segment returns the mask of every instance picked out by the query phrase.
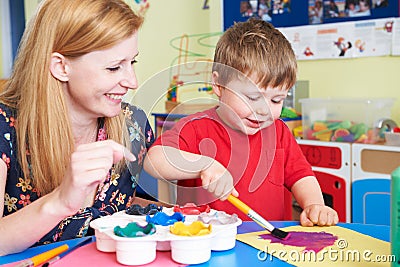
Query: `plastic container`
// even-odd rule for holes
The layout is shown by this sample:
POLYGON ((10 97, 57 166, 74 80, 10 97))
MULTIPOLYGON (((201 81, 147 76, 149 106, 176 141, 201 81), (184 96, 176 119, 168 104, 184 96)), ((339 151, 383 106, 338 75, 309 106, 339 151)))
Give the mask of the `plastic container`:
POLYGON ((395 146, 400 146, 400 133, 386 132, 385 134, 385 138, 386 142, 385 143, 386 145, 395 146))
MULTIPOLYGON (((209 213, 202 213, 198 215, 186 215, 185 222, 180 221, 168 226, 159 225, 155 224, 156 230, 154 234, 146 236, 126 237, 117 236, 113 231, 116 226, 124 227, 131 222, 137 222, 140 226, 149 223, 142 219, 146 216, 129 215, 125 213, 121 212, 94 220, 90 223, 91 227, 95 229, 96 241, 96 246, 98 250, 105 252, 115 252, 117 262, 126 265, 140 265, 152 262, 156 256, 156 251, 171 251, 171 258, 178 263, 183 264, 198 264, 203 263, 209 260, 211 256, 211 251, 221 251, 228 250, 234 247, 236 242, 237 226, 243 222, 235 214, 229 215, 224 212, 211 209, 209 213), (214 222, 217 217, 220 222, 214 222), (190 217, 190 220, 186 220, 186 216, 190 217)), ((162 210, 167 214, 174 214, 173 208, 166 208, 162 210)))
POLYGON ((171 240, 171 256, 173 260, 179 263, 186 264, 198 264, 203 263, 209 260, 211 256, 211 250, 213 233, 212 226, 204 223, 200 221, 196 221, 190 224, 185 224, 182 222, 178 222, 170 227, 170 231, 172 235, 171 240))
POLYGON ((96 247, 99 251, 106 252, 116 252, 116 244, 115 240, 110 237, 110 236, 105 233, 116 226, 120 226, 122 227, 126 226, 130 222, 133 220, 127 217, 115 216, 106 216, 94 220, 90 222, 90 226, 95 230, 96 242, 96 247))
POLYGON ((236 214, 231 215, 226 213, 222 211, 211 213, 204 213, 200 214, 198 219, 204 223, 211 224, 216 235, 215 236, 212 241, 211 249, 214 251, 223 251, 231 249, 235 247, 236 241, 237 227, 243 223, 236 214))
MULTIPOLYGON (((109 237, 115 241, 116 245, 116 256, 117 262, 126 265, 140 265, 149 263, 155 260, 157 250, 166 251, 171 249, 171 258, 175 261, 182 264, 196 264, 203 263, 209 260, 211 256, 211 245, 212 239, 216 234, 212 232, 204 235, 188 236, 177 235, 170 232, 170 227, 156 225, 156 231, 153 235, 134 237, 122 237, 115 235, 114 230, 110 229, 105 232, 109 237)), ((191 226, 179 222, 187 227, 191 226)))
POLYGON ((359 98, 305 98, 298 101, 302 104, 302 117, 303 139, 310 140, 345 142, 358 143, 375 143, 384 141, 384 136, 381 129, 377 128, 380 120, 391 117, 391 109, 395 99, 387 98, 377 98, 373 99, 359 98))
POLYGON ((212 240, 210 235, 206 235, 202 236, 182 237, 176 237, 171 240, 171 256, 173 260, 179 263, 184 264, 198 264, 206 262, 211 258, 211 250, 212 240))
POLYGON ((223 251, 228 250, 234 248, 236 243, 237 227, 239 225, 242 223, 240 219, 235 223, 234 224, 222 225, 213 225, 213 228, 216 234, 212 241, 211 249, 214 251, 223 251))
POLYGON ((112 231, 107 231, 109 236, 116 241, 116 258, 119 263, 126 265, 140 265, 147 264, 155 260, 156 256, 157 239, 154 235, 139 237, 132 237, 134 238, 116 236, 112 231))

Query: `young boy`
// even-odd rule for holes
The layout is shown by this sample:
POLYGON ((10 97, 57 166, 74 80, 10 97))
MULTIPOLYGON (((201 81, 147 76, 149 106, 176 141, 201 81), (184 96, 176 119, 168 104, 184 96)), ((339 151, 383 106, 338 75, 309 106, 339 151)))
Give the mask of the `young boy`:
POLYGON ((285 123, 279 119, 283 103, 289 90, 296 82, 297 63, 291 45, 283 35, 269 23, 256 19, 251 19, 246 22, 237 23, 227 30, 220 39, 216 48, 212 73, 213 90, 219 99, 219 105, 214 108, 188 116, 178 121, 174 128, 163 133, 150 149, 144 164, 145 170, 155 177, 178 181, 178 204, 193 202, 197 204, 209 204, 211 208, 237 214, 244 220, 249 220, 226 200, 228 194, 233 194, 251 206, 255 211, 268 220, 285 220, 285 214, 292 210, 285 210, 285 190, 289 189, 303 210, 299 220, 303 226, 321 225, 335 225, 338 221, 338 214, 324 203, 321 190, 308 162, 303 155, 296 141, 285 123))

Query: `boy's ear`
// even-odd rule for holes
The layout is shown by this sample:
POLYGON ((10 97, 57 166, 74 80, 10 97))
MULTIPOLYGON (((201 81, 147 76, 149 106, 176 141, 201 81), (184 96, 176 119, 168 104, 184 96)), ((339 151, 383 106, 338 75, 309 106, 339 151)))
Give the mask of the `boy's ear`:
POLYGON ((65 82, 69 81, 68 74, 68 65, 67 65, 65 57, 61 54, 57 52, 53 52, 51 56, 50 63, 50 71, 53 77, 54 77, 60 81, 65 82))
POLYGON ((212 87, 214 94, 218 96, 219 98, 221 94, 221 87, 218 82, 219 75, 218 72, 214 71, 212 73, 212 87))

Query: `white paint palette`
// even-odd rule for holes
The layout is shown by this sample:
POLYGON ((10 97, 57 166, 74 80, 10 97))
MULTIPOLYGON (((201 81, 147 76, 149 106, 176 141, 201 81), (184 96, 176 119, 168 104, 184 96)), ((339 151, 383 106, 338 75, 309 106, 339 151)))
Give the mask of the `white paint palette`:
MULTIPOLYGON (((236 215, 232 215, 232 219, 232 220, 219 223, 215 220, 209 219, 214 217, 219 218, 227 217, 231 216, 212 209, 209 213, 197 215, 185 215, 185 225, 189 225, 198 220, 203 222, 206 227, 210 226, 211 232, 205 235, 191 236, 184 236, 172 234, 169 226, 156 225, 156 232, 152 235, 137 237, 121 237, 114 234, 114 228, 117 226, 124 227, 130 223, 135 222, 142 226, 147 225, 146 216, 129 215, 122 211, 110 216, 101 217, 92 221, 89 225, 95 230, 96 242, 96 247, 99 251, 106 252, 115 252, 117 261, 122 264, 127 265, 140 265, 149 263, 155 260, 157 250, 162 251, 171 251, 171 258, 176 262, 183 264, 198 264, 206 262, 211 258, 211 251, 222 251, 232 249, 235 245, 236 240, 237 228, 242 222, 236 215)), ((162 212, 169 214, 174 214, 173 208, 164 208, 162 212)))

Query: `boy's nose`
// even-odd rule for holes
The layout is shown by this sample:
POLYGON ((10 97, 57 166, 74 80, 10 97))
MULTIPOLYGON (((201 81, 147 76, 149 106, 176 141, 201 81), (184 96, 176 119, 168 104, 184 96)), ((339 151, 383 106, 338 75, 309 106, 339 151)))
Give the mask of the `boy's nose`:
POLYGON ((270 109, 268 105, 265 102, 261 104, 256 107, 255 110, 258 115, 260 115, 264 116, 269 114, 270 113, 270 109))

